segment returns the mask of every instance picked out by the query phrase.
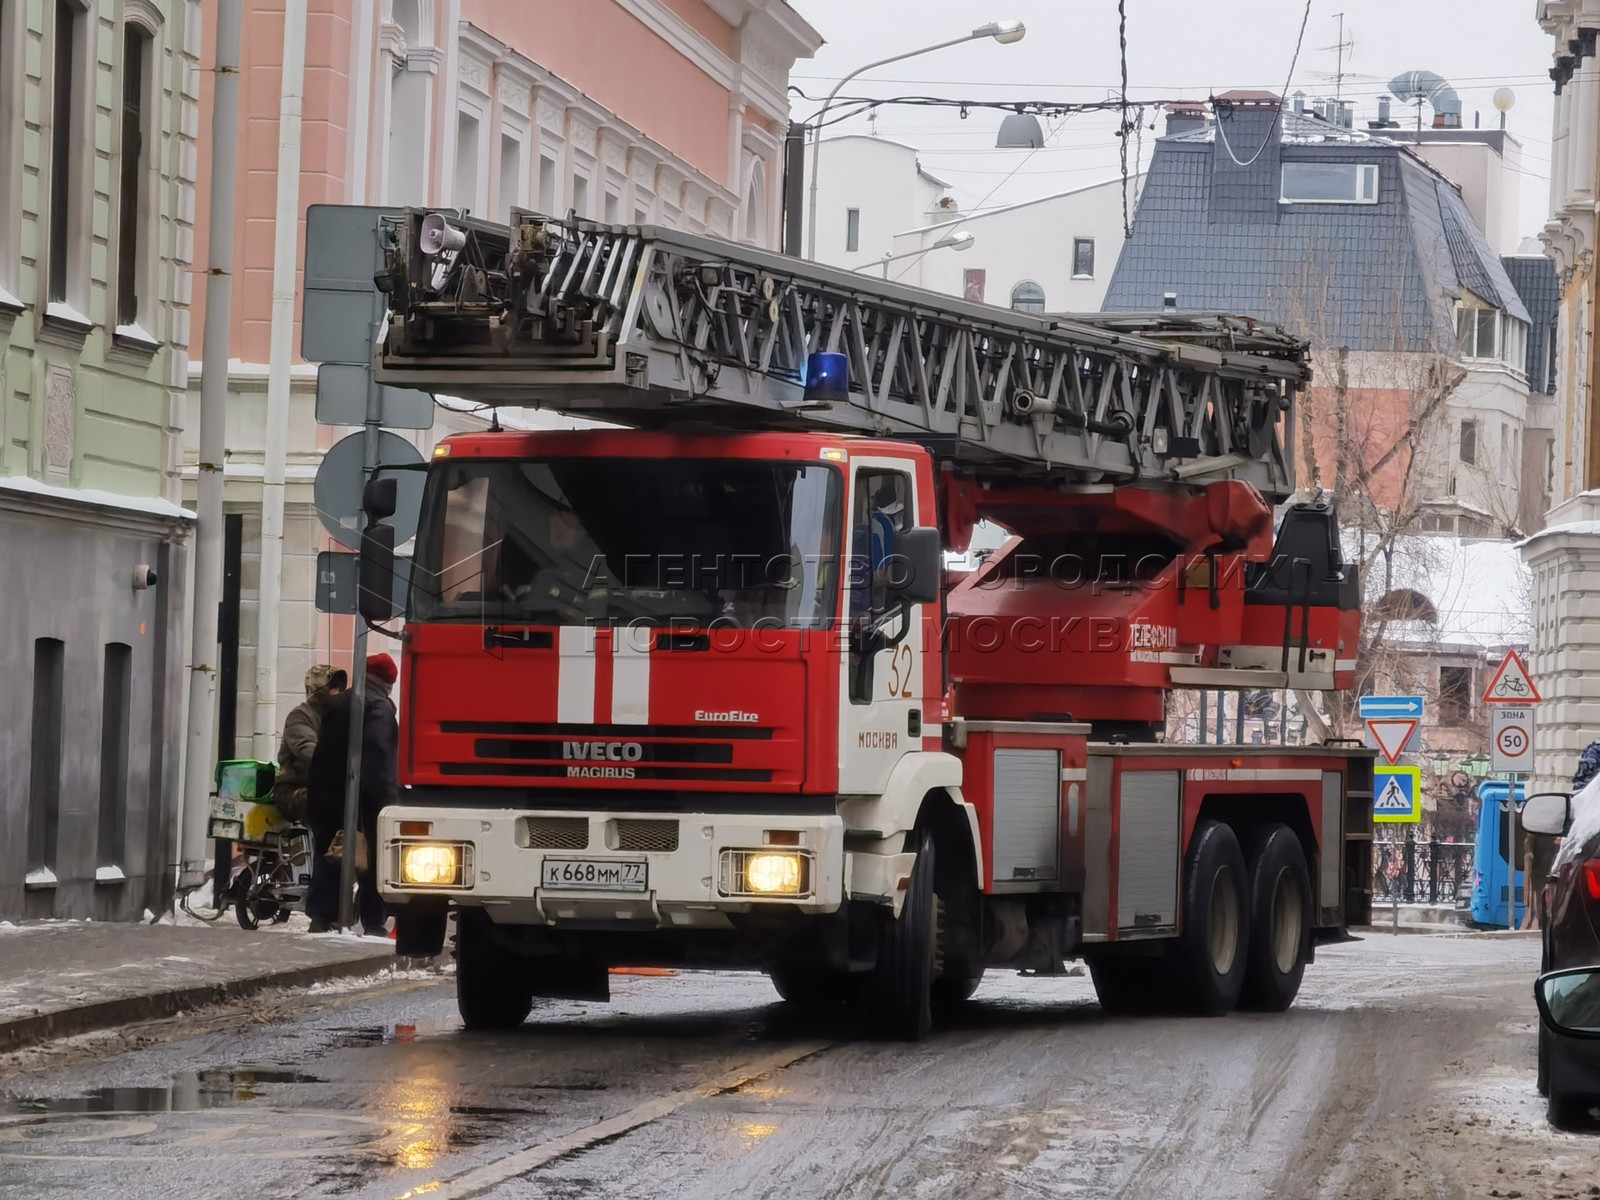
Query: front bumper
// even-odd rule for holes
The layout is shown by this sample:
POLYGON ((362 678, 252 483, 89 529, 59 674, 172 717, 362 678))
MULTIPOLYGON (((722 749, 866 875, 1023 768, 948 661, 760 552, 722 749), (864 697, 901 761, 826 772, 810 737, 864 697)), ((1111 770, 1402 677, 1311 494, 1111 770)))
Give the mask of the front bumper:
POLYGON ((409 807, 384 809, 378 820, 380 893, 394 905, 443 899, 458 905, 483 908, 497 923, 729 929, 735 916, 773 909, 800 914, 834 913, 841 907, 845 889, 844 825, 838 815, 685 814, 409 807), (798 856, 803 864, 799 894, 750 894, 746 871, 749 851, 798 856), (406 850, 421 845, 453 847, 460 868, 449 883, 421 885, 402 881, 406 850))

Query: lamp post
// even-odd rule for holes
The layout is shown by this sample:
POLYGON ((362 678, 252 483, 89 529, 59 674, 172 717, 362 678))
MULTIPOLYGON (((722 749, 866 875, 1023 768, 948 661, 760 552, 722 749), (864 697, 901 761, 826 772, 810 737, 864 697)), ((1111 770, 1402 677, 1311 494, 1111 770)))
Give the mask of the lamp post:
POLYGON ((808 211, 808 237, 807 258, 816 261, 818 182, 823 120, 831 104, 846 83, 865 72, 900 61, 970 41, 991 38, 1003 45, 1015 44, 1023 39, 1027 28, 1021 21, 1001 21, 983 25, 965 35, 882 59, 865 65, 844 76, 829 94, 817 116, 813 143, 808 211))
MULTIPOLYGON (((957 252, 962 252, 972 247, 976 237, 970 232, 963 231, 946 235, 931 245, 896 255, 885 255, 878 263, 882 266, 883 278, 888 279, 887 267, 889 263, 919 256, 940 249, 950 249, 957 252)), ((857 272, 867 270, 867 265, 851 269, 857 272)))

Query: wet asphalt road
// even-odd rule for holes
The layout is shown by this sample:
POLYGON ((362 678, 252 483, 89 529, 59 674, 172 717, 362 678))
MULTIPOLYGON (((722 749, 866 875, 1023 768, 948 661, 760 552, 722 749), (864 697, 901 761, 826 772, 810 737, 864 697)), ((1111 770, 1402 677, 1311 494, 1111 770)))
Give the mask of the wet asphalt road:
POLYGON ((450 981, 413 976, 371 991, 303 997, 292 1009, 187 1019, 144 1048, 25 1071, 0 1061, 0 1200, 27 1197, 500 1197, 1163 1197, 1581 1197, 1600 1181, 1600 1139, 1551 1133, 1533 1090, 1534 1032, 1530 985, 1538 953, 1533 940, 1402 936, 1323 948, 1291 1013, 1210 1020, 1103 1018, 1086 978, 1031 979, 994 971, 960 1019, 920 1047, 866 1043, 789 1011, 760 976, 618 977, 611 1006, 552 1002, 515 1035, 469 1036, 460 1031, 450 981))

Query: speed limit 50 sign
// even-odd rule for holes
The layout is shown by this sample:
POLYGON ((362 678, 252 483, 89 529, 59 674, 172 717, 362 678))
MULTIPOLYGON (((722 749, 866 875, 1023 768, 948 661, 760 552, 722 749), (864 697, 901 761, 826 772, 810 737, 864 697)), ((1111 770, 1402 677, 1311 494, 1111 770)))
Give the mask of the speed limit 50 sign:
POLYGON ((1511 772, 1530 774, 1533 770, 1534 712, 1533 706, 1515 706, 1497 703, 1491 711, 1491 770, 1495 772, 1511 772))

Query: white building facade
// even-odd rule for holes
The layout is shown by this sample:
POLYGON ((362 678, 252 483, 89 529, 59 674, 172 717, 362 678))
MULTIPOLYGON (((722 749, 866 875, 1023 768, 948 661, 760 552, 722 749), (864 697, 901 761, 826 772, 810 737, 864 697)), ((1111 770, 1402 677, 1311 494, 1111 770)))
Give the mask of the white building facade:
POLYGON ((1600 130, 1600 62, 1595 56, 1594 30, 1600 27, 1600 0, 1543 0, 1538 7, 1538 23, 1552 38, 1553 73, 1557 89, 1551 152, 1551 216, 1540 237, 1560 276, 1561 296, 1556 340, 1554 464, 1551 508, 1546 527, 1523 545, 1523 556, 1533 573, 1533 622, 1529 667, 1543 698, 1537 712, 1535 790, 1568 788, 1583 747, 1600 736, 1600 424, 1595 420, 1594 279, 1598 135, 1600 130))

